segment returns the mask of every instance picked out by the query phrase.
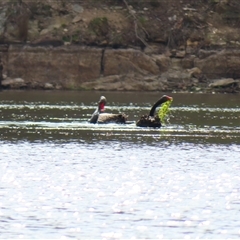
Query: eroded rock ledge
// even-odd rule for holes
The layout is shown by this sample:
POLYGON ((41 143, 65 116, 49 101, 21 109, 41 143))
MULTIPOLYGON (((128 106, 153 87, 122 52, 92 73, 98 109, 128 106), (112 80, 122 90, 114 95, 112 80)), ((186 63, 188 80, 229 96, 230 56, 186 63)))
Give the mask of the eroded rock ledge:
POLYGON ((92 90, 129 91, 177 91, 210 92, 214 91, 223 92, 238 92, 240 87, 239 81, 240 77, 240 50, 231 50, 211 51, 201 50, 196 54, 188 54, 184 51, 166 51, 161 54, 154 54, 150 51, 138 49, 122 49, 102 48, 86 47, 75 45, 54 47, 50 46, 35 46, 16 44, 3 47, 2 45, 1 51, 3 66, 3 76, 2 87, 6 89, 62 89, 73 90, 71 89, 92 90))

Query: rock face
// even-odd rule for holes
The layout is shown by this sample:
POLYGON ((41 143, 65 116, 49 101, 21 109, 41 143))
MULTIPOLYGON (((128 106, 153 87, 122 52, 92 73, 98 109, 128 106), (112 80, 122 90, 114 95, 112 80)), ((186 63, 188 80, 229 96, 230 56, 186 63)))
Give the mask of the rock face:
POLYGON ((8 62, 6 66, 8 76, 12 78, 20 77, 24 79, 28 82, 28 86, 44 86, 44 84, 49 82, 55 86, 60 84, 64 88, 70 89, 79 88, 82 82, 100 77, 102 51, 101 49, 82 47, 78 47, 72 46, 55 48, 51 47, 34 47, 19 45, 9 47, 8 56, 8 62))
POLYGON ((147 55, 143 51, 134 49, 117 49, 75 46, 66 46, 52 47, 21 45, 10 45, 7 52, 3 52, 3 60, 4 66, 3 73, 7 75, 6 79, 2 81, 2 87, 7 88, 70 89, 136 91, 205 91, 219 90, 229 92, 239 92, 238 78, 240 78, 239 57, 240 51, 225 50, 202 54, 200 59, 196 54, 194 58, 187 55, 183 58, 176 58, 163 54, 155 54, 147 55), (216 81, 222 78, 228 78, 231 77, 231 79, 216 81))
POLYGON ((141 51, 139 50, 129 49, 115 50, 111 49, 107 49, 104 54, 104 76, 117 75, 127 74, 134 73, 138 74, 147 75, 151 74, 156 75, 160 73, 159 67, 157 65, 155 59, 145 54, 141 51))
POLYGON ((236 49, 232 50, 222 50, 204 58, 198 59, 195 60, 195 66, 199 68, 204 73, 206 77, 211 79, 216 78, 227 77, 240 78, 239 63, 240 65, 240 50, 236 49))
POLYGON ((153 75, 158 75, 160 71, 155 59, 148 56, 139 50, 128 49, 126 50, 118 50, 94 48, 74 46, 63 46, 55 48, 51 47, 35 47, 19 45, 12 45, 9 49, 7 59, 6 70, 7 68, 7 75, 13 78, 21 77, 27 81, 29 87, 35 87, 39 82, 39 86, 43 86, 44 84, 49 82, 53 85, 62 85, 63 88, 71 89, 76 89, 86 85, 82 83, 95 81, 102 76, 106 77, 111 76, 117 76, 119 77, 131 74, 146 76, 150 74, 153 75))

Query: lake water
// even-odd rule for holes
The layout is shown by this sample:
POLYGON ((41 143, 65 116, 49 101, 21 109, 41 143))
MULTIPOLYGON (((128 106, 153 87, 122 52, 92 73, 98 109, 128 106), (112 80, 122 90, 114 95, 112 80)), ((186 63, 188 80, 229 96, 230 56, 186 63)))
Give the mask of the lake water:
POLYGON ((2 239, 51 239, 58 238, 99 239, 158 239, 175 238, 182 239, 209 238, 227 239, 240 238, 240 219, 238 215, 240 210, 240 106, 239 95, 209 94, 169 94, 174 98, 171 108, 169 121, 160 129, 137 128, 134 123, 126 125, 110 124, 106 125, 90 124, 87 121, 96 107, 96 103, 101 95, 105 95, 108 101, 106 112, 124 112, 129 115, 129 121, 135 121, 143 114, 148 112, 152 103, 160 97, 162 93, 72 92, 5 91, 0 93, 0 153, 0 235, 2 239))

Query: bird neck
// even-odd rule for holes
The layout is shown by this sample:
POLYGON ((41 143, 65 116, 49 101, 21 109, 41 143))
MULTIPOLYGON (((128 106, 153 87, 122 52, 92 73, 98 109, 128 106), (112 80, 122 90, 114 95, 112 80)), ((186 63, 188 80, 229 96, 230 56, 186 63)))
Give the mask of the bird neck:
POLYGON ((149 113, 149 116, 154 116, 156 108, 161 105, 161 104, 165 102, 165 100, 161 98, 161 99, 158 100, 152 107, 149 113))

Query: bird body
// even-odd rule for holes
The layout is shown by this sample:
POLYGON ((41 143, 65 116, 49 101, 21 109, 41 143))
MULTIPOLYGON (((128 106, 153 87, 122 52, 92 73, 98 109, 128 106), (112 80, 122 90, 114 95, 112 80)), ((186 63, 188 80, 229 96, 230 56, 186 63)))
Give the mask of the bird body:
POLYGON ((158 116, 155 116, 143 115, 136 123, 137 126, 140 127, 148 127, 157 128, 161 127, 161 122, 158 116))
POLYGON ((89 121, 91 123, 126 123, 128 115, 120 113, 116 114, 112 113, 104 113, 105 107, 107 101, 105 97, 103 96, 101 96, 100 100, 99 100, 97 109, 95 111, 92 115, 89 121))
POLYGON ((149 127, 158 128, 162 126, 161 121, 158 115, 154 116, 155 114, 156 108, 160 106, 165 102, 168 101, 172 101, 172 97, 165 95, 164 95, 156 102, 155 102, 151 109, 149 113, 149 115, 143 115, 136 123, 137 126, 140 127, 149 127))
POLYGON ((99 113, 98 121, 96 122, 101 123, 126 123, 127 115, 123 114, 119 114, 107 113, 101 113, 100 115, 99 113))

